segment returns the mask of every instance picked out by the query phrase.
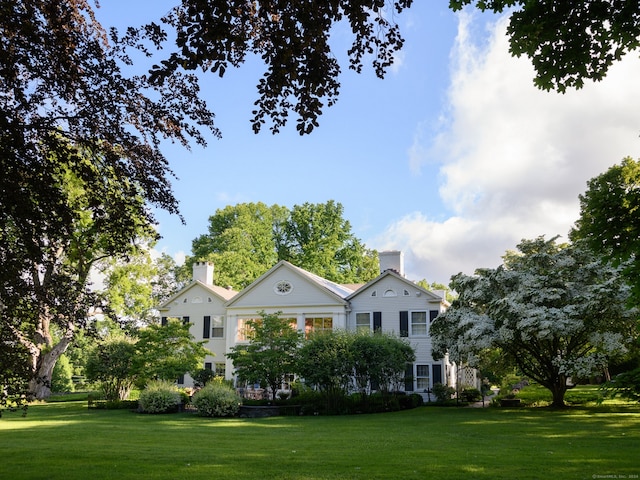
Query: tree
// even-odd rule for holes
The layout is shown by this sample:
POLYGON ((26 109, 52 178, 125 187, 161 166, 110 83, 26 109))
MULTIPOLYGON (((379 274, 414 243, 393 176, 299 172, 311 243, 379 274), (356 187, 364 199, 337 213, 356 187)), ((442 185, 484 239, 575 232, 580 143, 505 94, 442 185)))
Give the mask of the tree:
POLYGON ((415 352, 406 340, 390 334, 379 332, 369 333, 354 333, 351 343, 354 376, 357 385, 362 393, 366 393, 367 388, 376 388, 386 395, 392 390, 398 390, 398 385, 403 382, 407 363, 415 362, 415 352))
POLYGON ((289 215, 287 209, 276 205, 269 207, 260 202, 240 204, 217 210, 215 215, 209 217, 209 232, 195 239, 192 244, 193 257, 188 260, 191 265, 194 261, 211 261, 215 264, 214 281, 217 285, 231 286, 238 289, 246 287, 278 261, 274 232, 274 227, 289 215))
POLYGON ((619 0, 612 1, 560 0, 537 1, 513 0, 450 0, 450 7, 455 11, 474 3, 481 11, 510 12, 510 22, 507 33, 510 37, 510 51, 515 56, 527 55, 531 60, 536 71, 534 84, 545 91, 553 89, 564 93, 567 88, 581 88, 586 79, 599 81, 605 77, 610 66, 628 53, 640 47, 640 6, 638 2, 619 0))
POLYGON ((196 261, 211 261, 215 264, 214 280, 216 284, 241 289, 246 287, 280 260, 285 260, 332 281, 342 283, 361 283, 376 277, 379 271, 377 252, 368 249, 352 234, 350 223, 343 218, 343 205, 332 201, 326 203, 297 205, 291 210, 277 205, 269 207, 262 203, 240 204, 226 207, 209 218, 209 232, 195 239, 192 246, 193 255, 186 263, 191 265, 196 261))
POLYGON ((633 336, 638 312, 625 307, 630 291, 619 275, 619 270, 601 261, 580 243, 564 245, 540 237, 533 240, 524 240, 518 247, 519 252, 508 252, 504 257, 504 264, 496 269, 479 269, 474 276, 459 274, 452 278, 451 286, 459 295, 450 308, 433 322, 431 329, 435 358, 448 353, 454 361, 475 364, 479 352, 489 348, 499 348, 523 374, 550 390, 553 396, 553 406, 563 407, 568 378, 585 378, 594 371, 606 367, 608 359, 623 352, 633 336))
POLYGON ((153 220, 149 203, 177 214, 177 203, 169 186, 171 173, 160 150, 161 139, 169 139, 187 145, 191 139, 204 145, 204 138, 196 127, 213 128, 213 116, 196 96, 197 87, 192 76, 173 71, 161 85, 151 85, 148 76, 127 76, 121 67, 132 64, 127 49, 133 46, 122 43, 113 35, 109 37, 95 19, 91 6, 85 0, 39 1, 8 0, 0 5, 0 89, 3 93, 0 108, 0 254, 0 320, 12 331, 6 345, 22 345, 29 351, 30 373, 29 392, 38 399, 48 396, 54 363, 70 344, 76 332, 87 324, 89 310, 103 302, 87 290, 90 268, 102 258, 130 253, 136 237, 150 231, 153 220), (62 333, 60 341, 53 343, 50 326, 58 325, 62 333))
POLYGON ((579 197, 581 209, 580 217, 570 234, 572 240, 584 239, 595 252, 618 265, 624 264, 623 273, 633 287, 633 300, 636 305, 640 305, 640 259, 637 254, 640 250, 640 163, 627 156, 619 165, 614 165, 604 173, 588 181, 588 190, 579 197))
MULTIPOLYGON (((332 0, 323 2, 220 0, 183 0, 180 5, 171 10, 160 22, 176 32, 176 50, 152 69, 151 78, 154 83, 162 85, 166 77, 181 69, 194 70, 200 68, 223 77, 228 67, 238 67, 250 56, 259 56, 266 65, 266 71, 257 86, 259 96, 251 123, 256 134, 270 120, 272 133, 277 133, 286 123, 291 112, 297 115, 297 130, 301 135, 310 133, 318 124, 318 118, 325 106, 332 106, 337 100, 340 85, 338 79, 341 69, 329 43, 330 32, 334 24, 346 18, 355 37, 348 54, 351 68, 360 73, 365 59, 371 58, 376 74, 382 79, 387 68, 393 64, 395 54, 402 46, 404 41, 394 20, 397 14, 412 4, 412 0, 332 0)), ((158 43, 166 34, 160 26, 154 23, 131 33, 133 42, 145 35, 158 43)))
POLYGON ((347 392, 352 381, 354 370, 353 350, 351 346, 353 337, 344 331, 320 331, 312 334, 304 343, 299 352, 299 358, 297 366, 297 373, 304 379, 305 383, 316 387, 326 396, 330 409, 337 399, 347 392))
POLYGON ((137 333, 135 360, 133 370, 136 375, 136 383, 142 387, 150 380, 164 380, 173 381, 188 372, 196 371, 202 363, 206 355, 211 353, 204 346, 205 342, 195 342, 189 330, 189 324, 173 318, 169 318, 166 325, 152 324, 140 329, 137 333))
POLYGON ((122 333, 114 333, 101 340, 91 351, 88 356, 85 371, 88 380, 94 382, 99 381, 106 400, 111 401, 126 400, 136 379, 136 373, 134 368, 136 351, 135 339, 122 333))
POLYGON ((254 382, 265 382, 270 388, 273 400, 275 400, 278 390, 281 389, 287 375, 294 373, 296 355, 302 336, 295 325, 291 324, 290 319, 280 318, 281 311, 270 315, 263 311, 259 313, 262 319, 249 321, 248 326, 251 331, 249 344, 233 346, 227 356, 233 361, 236 374, 241 381, 254 382))
POLYGON ((332 200, 322 204, 314 204, 306 203, 294 206, 290 213, 290 217, 285 229, 283 247, 284 254, 283 258, 300 267, 332 281, 340 283, 352 283, 365 282, 377 277, 379 270, 377 252, 368 249, 352 234, 350 222, 343 218, 344 210, 343 205, 332 200))

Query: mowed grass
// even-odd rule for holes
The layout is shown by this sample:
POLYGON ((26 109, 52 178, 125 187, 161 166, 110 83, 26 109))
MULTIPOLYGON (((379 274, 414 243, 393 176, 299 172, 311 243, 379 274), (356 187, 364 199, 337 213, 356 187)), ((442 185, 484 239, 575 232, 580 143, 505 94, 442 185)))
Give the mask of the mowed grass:
POLYGON ((88 410, 84 401, 32 405, 25 419, 18 413, 6 413, 0 421, 0 479, 262 479, 547 479, 640 478, 640 409, 636 406, 575 407, 563 410, 540 408, 512 409, 488 408, 423 407, 409 411, 385 414, 329 417, 277 417, 261 419, 205 419, 192 414, 146 415, 122 411, 88 410))

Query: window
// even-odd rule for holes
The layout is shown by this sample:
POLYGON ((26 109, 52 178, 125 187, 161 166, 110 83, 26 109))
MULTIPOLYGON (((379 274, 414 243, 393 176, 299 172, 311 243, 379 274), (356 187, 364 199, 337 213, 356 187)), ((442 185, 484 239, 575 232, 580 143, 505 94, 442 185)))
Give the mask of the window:
POLYGON ((416 384, 417 390, 422 391, 429 389, 429 365, 416 365, 416 384))
POLYGON ((366 332, 370 331, 371 327, 371 314, 368 312, 364 312, 360 313, 356 313, 356 332, 366 332))
POLYGON ((261 320, 257 318, 239 318, 238 321, 238 328, 237 341, 247 341, 251 339, 252 330, 253 330, 249 322, 255 322, 261 320))
POLYGON ((311 332, 323 331, 328 330, 332 330, 333 326, 333 321, 332 317, 313 317, 311 318, 305 318, 305 336, 308 337, 311 332))
POLYGON ((212 316, 212 323, 211 338, 224 338, 224 316, 212 316))
POLYGON ((427 315, 425 311, 419 312, 411 312, 411 335, 414 336, 427 335, 427 315))
POLYGON ((186 325, 190 323, 190 317, 188 316, 184 316, 183 315, 182 320, 183 325, 186 325))
POLYGON ((212 371, 212 363, 210 362, 205 362, 204 367, 205 371, 206 370, 212 371))
POLYGON ((410 296, 410 292, 408 290, 404 289, 403 291, 403 295, 406 296, 410 296))
POLYGON ((277 282, 274 287, 274 291, 279 295, 285 295, 290 294, 293 288, 292 284, 288 281, 287 280, 283 280, 278 282, 277 282))
POLYGON ((223 362, 216 362, 215 365, 215 372, 216 376, 218 376, 225 377, 226 371, 226 364, 223 362))
POLYGON ((397 295, 395 291, 391 289, 389 289, 385 291, 383 295, 385 297, 396 297, 397 295))

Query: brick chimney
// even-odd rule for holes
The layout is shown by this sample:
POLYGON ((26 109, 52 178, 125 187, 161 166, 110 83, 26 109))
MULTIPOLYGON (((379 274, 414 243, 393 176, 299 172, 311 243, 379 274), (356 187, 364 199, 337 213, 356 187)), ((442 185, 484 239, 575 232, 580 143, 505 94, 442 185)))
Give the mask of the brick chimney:
POLYGON ((213 285, 213 281, 214 267, 213 263, 209 262, 195 262, 193 265, 193 281, 199 281, 207 285, 213 285))
POLYGON ((379 252, 380 274, 387 270, 392 270, 403 277, 405 276, 404 267, 404 256, 402 251, 385 251, 379 252))

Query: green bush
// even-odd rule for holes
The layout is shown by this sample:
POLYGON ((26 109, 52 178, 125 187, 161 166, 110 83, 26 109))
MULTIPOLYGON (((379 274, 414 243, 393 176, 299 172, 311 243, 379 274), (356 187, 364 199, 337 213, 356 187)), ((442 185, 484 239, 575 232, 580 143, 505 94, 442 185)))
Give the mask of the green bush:
POLYGON ((481 392, 477 389, 472 387, 468 387, 463 389, 460 395, 463 402, 473 403, 482 400, 482 396, 481 392))
POLYGON ((142 412, 149 413, 166 413, 177 412, 181 400, 179 391, 173 383, 168 381, 156 380, 148 383, 145 389, 141 392, 139 400, 139 407, 142 412))
POLYGON ((603 386, 604 395, 612 398, 619 397, 629 400, 640 402, 640 368, 619 374, 603 386))
POLYGON ((58 393, 67 392, 74 392, 74 384, 72 378, 73 370, 70 361, 66 355, 61 355, 58 359, 53 369, 51 381, 51 390, 58 393))
POLYGON ((222 417, 233 416, 238 413, 241 402, 241 398, 233 388, 222 382, 211 381, 193 396, 192 403, 197 409, 199 415, 209 417, 222 417))
POLYGON ((455 390, 451 387, 445 385, 441 383, 436 383, 433 387, 433 392, 438 402, 445 402, 450 401, 454 394, 455 394, 455 390))

